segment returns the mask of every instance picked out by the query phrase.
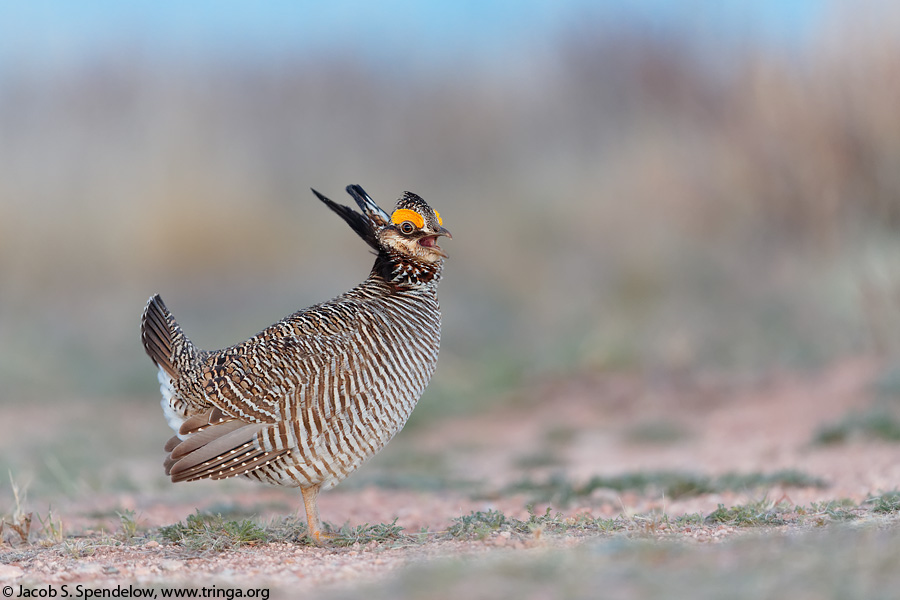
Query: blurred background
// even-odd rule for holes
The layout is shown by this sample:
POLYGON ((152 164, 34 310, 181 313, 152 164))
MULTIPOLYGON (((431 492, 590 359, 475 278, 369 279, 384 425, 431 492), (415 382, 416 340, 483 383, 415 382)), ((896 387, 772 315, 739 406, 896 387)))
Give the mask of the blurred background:
MULTIPOLYGON (((344 186, 358 182, 386 208, 406 189, 420 194, 440 211, 453 236, 441 291, 445 335, 439 369, 412 423, 481 407, 540 378, 625 371, 654 378, 708 372, 751 377, 774 370, 818 368, 845 357, 897 353, 900 317, 900 12, 892 2, 823 0, 434 2, 54 2, 0 3, 0 412, 7 436, 14 428, 39 443, 42 423, 90 423, 96 415, 158 412, 156 374, 139 341, 139 315, 149 295, 159 291, 196 345, 214 349, 241 341, 284 315, 347 290, 367 276, 372 260, 363 243, 311 195, 310 186, 345 204, 344 186)), ((160 416, 91 429, 74 425, 52 462, 8 443, 0 460, 3 471, 29 464, 65 479, 66 461, 103 451, 97 437, 123 441, 148 429, 157 445, 169 435, 160 416)))

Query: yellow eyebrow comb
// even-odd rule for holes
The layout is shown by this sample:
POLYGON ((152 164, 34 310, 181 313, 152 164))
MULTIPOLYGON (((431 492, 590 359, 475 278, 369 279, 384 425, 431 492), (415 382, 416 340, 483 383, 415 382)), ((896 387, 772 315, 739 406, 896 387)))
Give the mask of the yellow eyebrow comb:
POLYGON ((396 209, 391 217, 392 224, 399 224, 405 221, 410 221, 418 228, 422 228, 424 225, 424 219, 418 212, 408 209, 396 209))

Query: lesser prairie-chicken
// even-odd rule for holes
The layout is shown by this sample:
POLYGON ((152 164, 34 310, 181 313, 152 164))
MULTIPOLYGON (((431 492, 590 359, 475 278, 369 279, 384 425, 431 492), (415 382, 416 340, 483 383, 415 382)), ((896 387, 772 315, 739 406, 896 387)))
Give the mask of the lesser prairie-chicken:
POLYGON ((451 237, 439 214, 417 195, 406 192, 389 216, 357 185, 346 188, 363 212, 338 204, 313 190, 318 198, 341 217, 378 253, 368 279, 340 296, 292 314, 238 345, 215 351, 199 350, 184 334, 158 294, 151 297, 143 313, 141 329, 143 346, 159 370, 163 412, 176 434, 166 445, 165 471, 175 482, 241 476, 277 485, 301 488, 310 535, 317 542, 324 540, 317 504, 318 491, 335 486, 382 448, 402 428, 431 377, 438 359, 441 319, 436 291, 446 255, 436 242, 439 236, 451 237))

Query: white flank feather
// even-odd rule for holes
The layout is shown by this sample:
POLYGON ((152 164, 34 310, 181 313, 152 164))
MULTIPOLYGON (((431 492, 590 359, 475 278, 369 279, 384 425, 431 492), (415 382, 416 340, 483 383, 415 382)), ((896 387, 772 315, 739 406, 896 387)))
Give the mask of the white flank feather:
POLYGON ((172 380, 160 366, 158 374, 158 379, 160 383, 160 390, 162 395, 161 404, 166 419, 169 426, 177 433, 185 420, 186 416, 179 414, 174 407, 175 395, 175 391, 172 385, 172 380))

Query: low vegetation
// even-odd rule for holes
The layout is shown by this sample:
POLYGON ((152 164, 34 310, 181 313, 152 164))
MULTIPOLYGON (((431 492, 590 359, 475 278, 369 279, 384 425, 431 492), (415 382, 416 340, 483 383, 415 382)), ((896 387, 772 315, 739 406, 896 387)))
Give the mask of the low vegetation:
POLYGON ((673 499, 727 491, 752 491, 773 486, 812 487, 825 487, 823 480, 795 470, 781 470, 771 473, 729 473, 716 477, 676 471, 641 471, 612 476, 594 476, 582 484, 575 483, 561 475, 552 475, 542 480, 527 477, 505 488, 501 493, 526 493, 532 502, 549 502, 565 508, 575 501, 588 499, 595 491, 604 489, 619 492, 653 493, 673 499))
MULTIPOLYGON (((669 536, 725 527, 736 528, 778 527, 783 525, 818 526, 850 520, 870 519, 900 513, 900 492, 894 491, 871 497, 859 504, 846 499, 799 506, 765 499, 728 507, 722 505, 708 514, 693 513, 680 515, 653 513, 607 518, 596 518, 587 513, 567 516, 550 508, 539 514, 530 506, 527 520, 518 519, 497 510, 477 511, 455 518, 446 530, 407 533, 396 522, 337 527, 326 522, 325 526, 332 548, 371 545, 388 547, 405 546, 452 540, 486 540, 500 536, 513 541, 531 541, 546 536, 567 535, 581 537, 607 535, 669 536)), ((183 521, 155 529, 142 529, 131 511, 120 513, 121 524, 117 533, 102 532, 85 535, 65 531, 62 522, 51 514, 35 517, 42 527, 32 532, 9 516, 2 519, 3 542, 14 548, 53 550, 72 556, 88 556, 97 546, 138 545, 154 542, 180 547, 190 553, 217 552, 268 543, 311 544, 303 520, 293 517, 262 523, 257 518, 227 519, 221 515, 197 512, 183 521)))
POLYGON ((159 529, 159 535, 164 540, 184 545, 188 548, 196 550, 223 550, 247 544, 254 544, 268 541, 268 536, 262 528, 251 520, 236 521, 232 520, 227 521, 220 515, 201 514, 199 511, 193 515, 189 516, 184 523, 180 522, 159 529))

